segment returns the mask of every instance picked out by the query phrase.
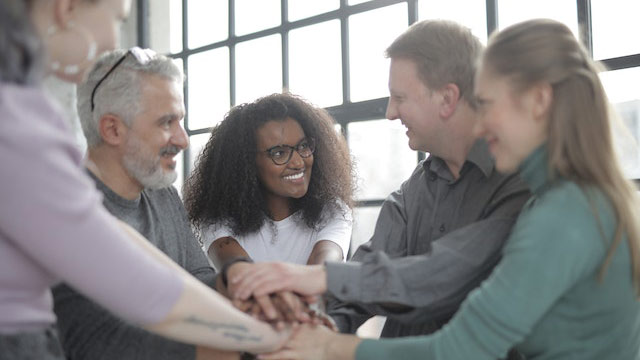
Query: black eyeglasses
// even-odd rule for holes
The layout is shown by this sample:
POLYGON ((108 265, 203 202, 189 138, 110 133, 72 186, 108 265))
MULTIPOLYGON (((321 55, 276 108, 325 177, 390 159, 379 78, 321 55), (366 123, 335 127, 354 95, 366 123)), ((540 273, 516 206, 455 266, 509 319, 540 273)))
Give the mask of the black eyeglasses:
POLYGON ((96 84, 92 91, 91 96, 91 111, 93 112, 95 108, 95 104, 94 100, 97 89, 108 76, 126 59, 127 55, 131 54, 136 60, 139 64, 144 65, 148 63, 152 59, 157 55, 153 50, 149 49, 143 49, 139 47, 133 47, 128 50, 100 79, 96 84))
POLYGON ((270 148, 264 151, 271 159, 276 165, 284 165, 288 163, 292 157, 294 149, 302 158, 308 158, 314 153, 315 149, 315 142, 313 138, 305 138, 298 143, 294 146, 284 145, 278 145, 270 148))

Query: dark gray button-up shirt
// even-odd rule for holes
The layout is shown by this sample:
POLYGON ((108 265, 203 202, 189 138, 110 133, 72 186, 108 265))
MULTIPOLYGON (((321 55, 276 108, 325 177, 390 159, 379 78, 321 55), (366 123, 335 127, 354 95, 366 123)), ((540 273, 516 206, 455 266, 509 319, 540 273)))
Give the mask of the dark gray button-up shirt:
POLYGON ((336 299, 329 304, 329 312, 343 332, 354 332, 365 320, 374 315, 388 316, 382 336, 391 337, 427 334, 437 330, 449 320, 470 291, 478 286, 489 274, 500 257, 500 251, 521 208, 530 195, 526 187, 516 175, 503 175, 496 172, 485 142, 480 140, 472 148, 460 172, 459 179, 454 179, 443 159, 431 157, 420 163, 410 178, 385 200, 371 240, 359 247, 348 263, 327 263, 328 290, 336 299))

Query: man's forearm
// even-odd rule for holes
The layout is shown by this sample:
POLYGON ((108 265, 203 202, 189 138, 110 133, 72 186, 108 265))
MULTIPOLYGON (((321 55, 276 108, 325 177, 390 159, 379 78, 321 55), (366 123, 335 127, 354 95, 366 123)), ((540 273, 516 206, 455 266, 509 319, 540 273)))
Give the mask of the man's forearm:
POLYGON ((393 309, 404 313, 410 308, 422 308, 431 310, 441 308, 449 308, 452 302, 456 305, 463 300, 467 293, 476 286, 488 275, 500 256, 500 250, 513 223, 513 219, 493 219, 476 223, 448 234, 446 239, 440 239, 433 244, 431 253, 399 258, 390 258, 385 252, 373 252, 367 255, 357 263, 327 263, 327 287, 334 296, 344 302, 367 304, 394 304, 393 308, 387 308, 393 316, 393 309))

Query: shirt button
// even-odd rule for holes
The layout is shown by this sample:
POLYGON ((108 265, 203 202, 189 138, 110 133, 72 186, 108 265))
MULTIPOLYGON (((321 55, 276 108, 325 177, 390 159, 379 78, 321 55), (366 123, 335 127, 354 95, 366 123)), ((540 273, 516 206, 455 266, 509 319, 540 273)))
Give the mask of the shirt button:
POLYGON ((431 173, 429 177, 429 180, 434 181, 436 180, 437 176, 435 173, 431 173))
POLYGON ((445 230, 445 225, 443 224, 442 223, 439 229, 440 232, 444 232, 445 230))

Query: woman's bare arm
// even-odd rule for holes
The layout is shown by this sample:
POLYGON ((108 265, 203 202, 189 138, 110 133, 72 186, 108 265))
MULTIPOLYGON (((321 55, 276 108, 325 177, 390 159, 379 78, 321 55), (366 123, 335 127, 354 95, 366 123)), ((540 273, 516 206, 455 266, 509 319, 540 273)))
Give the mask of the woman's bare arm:
POLYGON ((289 335, 289 331, 276 331, 269 325, 252 318, 233 307, 229 301, 193 277, 145 239, 127 224, 120 222, 121 227, 129 234, 131 239, 140 246, 150 255, 160 262, 170 267, 179 274, 183 282, 182 294, 165 319, 159 323, 153 324, 141 324, 143 328, 163 336, 187 343, 205 346, 223 350, 239 350, 257 353, 274 350, 280 347, 289 335))

